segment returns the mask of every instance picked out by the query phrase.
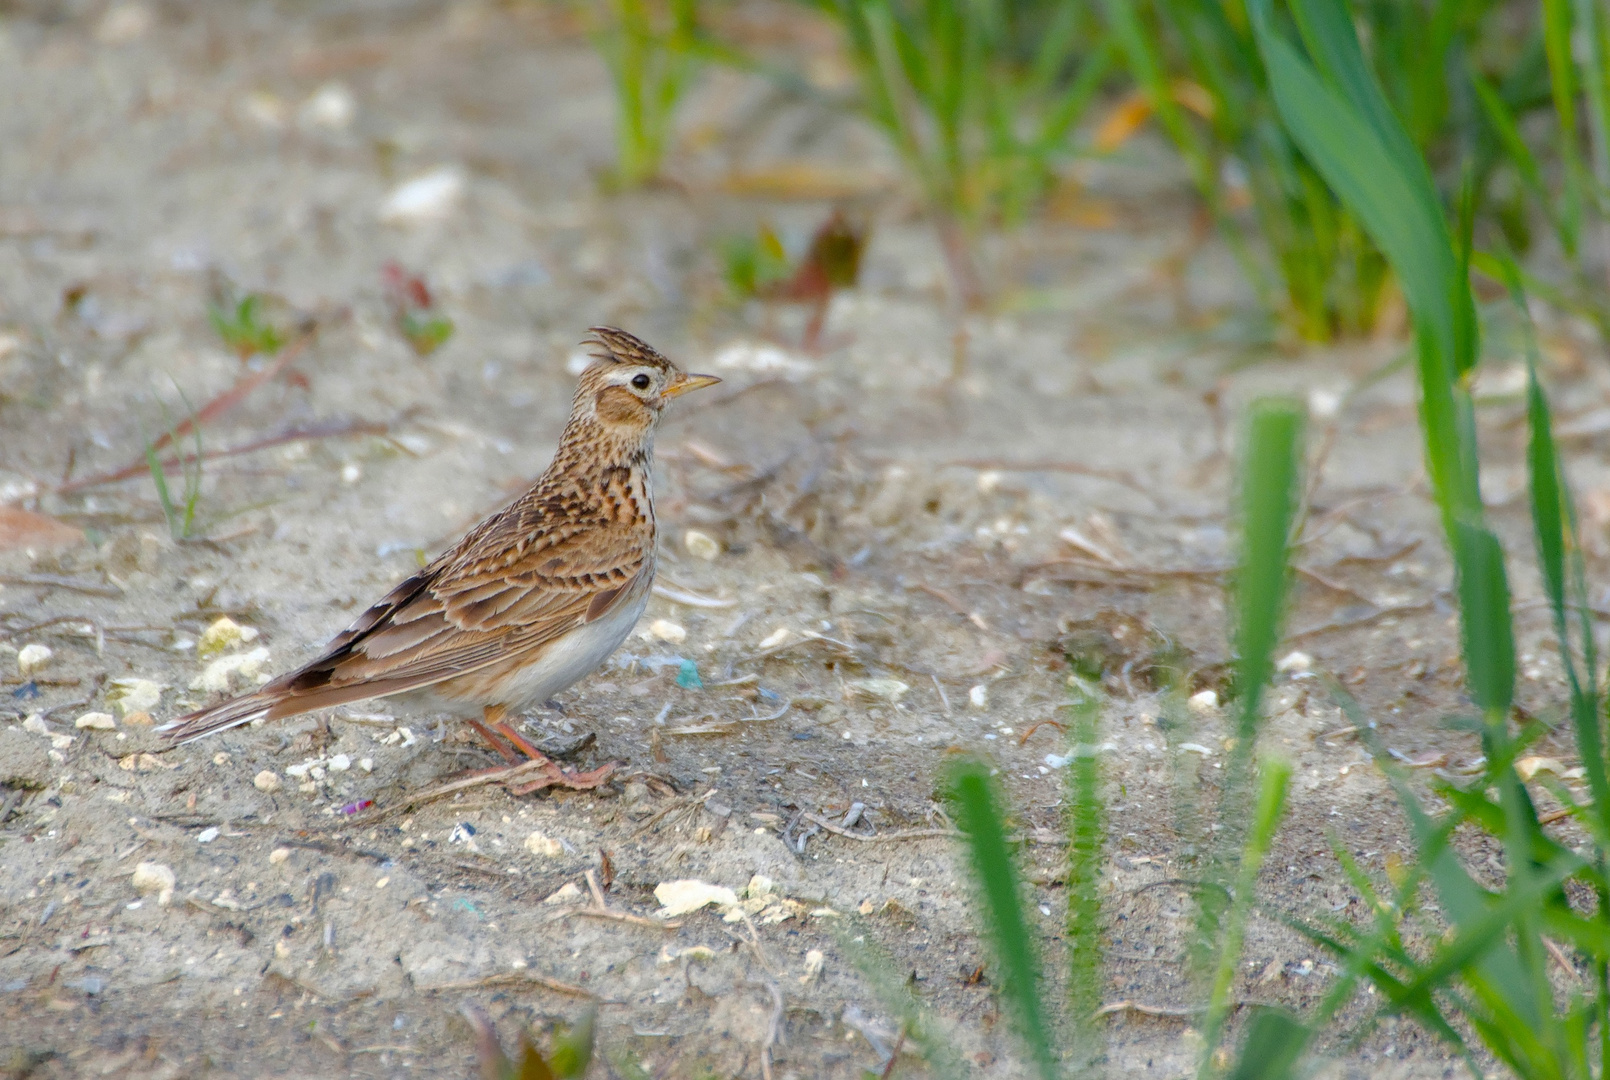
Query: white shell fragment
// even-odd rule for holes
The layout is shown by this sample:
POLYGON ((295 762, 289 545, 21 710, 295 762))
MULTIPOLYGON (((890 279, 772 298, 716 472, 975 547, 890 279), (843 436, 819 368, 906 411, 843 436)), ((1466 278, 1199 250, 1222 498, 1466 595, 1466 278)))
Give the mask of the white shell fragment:
POLYGON ((847 685, 867 697, 892 703, 897 702, 909 691, 910 687, 907 683, 894 678, 869 678, 852 681, 847 685))
POLYGON ((31 643, 22 647, 17 654, 17 662, 20 676, 27 680, 33 673, 47 665, 53 656, 53 651, 47 646, 37 643, 31 643))
POLYGON ((167 906, 171 899, 176 883, 176 876, 173 870, 165 864, 150 862, 140 862, 131 874, 131 884, 143 895, 157 894, 159 906, 167 906))
POLYGON ((682 879, 659 883, 653 893, 663 909, 658 913, 668 918, 689 913, 711 904, 730 909, 738 904, 738 898, 731 888, 715 885, 695 879, 682 879))
POLYGON ((524 841, 524 846, 527 851, 536 856, 547 858, 557 858, 563 854, 563 846, 559 841, 548 836, 539 830, 531 833, 524 841))
POLYGON ((257 680, 263 666, 269 660, 269 649, 261 646, 247 652, 222 656, 209 663, 202 673, 189 683, 190 690, 214 692, 224 692, 229 690, 233 680, 257 680))
POLYGON ((88 712, 76 718, 74 726, 78 729, 105 730, 115 730, 116 726, 115 720, 111 714, 102 712, 88 712))
POLYGON ((125 717, 134 712, 149 712, 160 703, 164 685, 150 680, 139 678, 112 679, 106 698, 107 702, 125 717))
POLYGON ((196 643, 197 657, 204 659, 219 654, 240 644, 252 642, 260 635, 256 628, 241 626, 225 615, 216 620, 205 630, 196 643))
POLYGON ((458 169, 449 166, 437 169, 400 184, 387 195, 380 206, 378 216, 382 222, 394 224, 409 224, 445 218, 456 209, 464 194, 465 182, 463 175, 458 169))
POLYGON ((715 538, 704 532, 694 529, 689 529, 684 532, 683 539, 683 545, 689 554, 706 561, 713 561, 721 554, 721 545, 715 538))
POLYGON ((766 650, 780 646, 788 640, 791 634, 790 630, 785 627, 779 627, 758 644, 759 649, 766 650))

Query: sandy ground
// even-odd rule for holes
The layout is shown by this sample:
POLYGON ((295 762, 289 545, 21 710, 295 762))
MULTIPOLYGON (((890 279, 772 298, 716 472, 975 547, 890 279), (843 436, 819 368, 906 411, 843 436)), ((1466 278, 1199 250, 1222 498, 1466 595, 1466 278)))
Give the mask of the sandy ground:
MULTIPOLYGON (((536 4, 101 5, 37 2, 0 7, 0 498, 84 529, 84 543, 0 550, 0 1053, 7 1076, 469 1077, 475 1066, 464 1001, 484 1006, 505 1032, 572 1019, 599 1001, 599 1045, 661 1077, 855 1077, 885 1061, 895 1027, 838 949, 835 926, 873 934, 944 1019, 980 1077, 1024 1074, 986 979, 937 785, 955 749, 998 763, 1052 956, 1062 920, 1061 834, 1069 654, 1103 662, 1109 1000, 1177 1010, 1191 1002, 1179 959, 1190 911, 1191 806, 1215 799, 1225 731, 1217 711, 1170 709, 1152 670, 1175 647, 1196 691, 1221 685, 1233 446, 1240 407, 1256 393, 1294 392, 1317 406, 1310 456, 1319 463, 1287 646, 1312 657, 1273 688, 1265 748, 1295 763, 1293 803, 1261 885, 1267 912, 1362 913, 1331 852, 1339 842, 1375 872, 1407 847, 1386 785, 1314 677, 1332 671, 1363 699, 1391 747, 1426 770, 1458 775, 1480 751, 1442 721, 1461 701, 1447 569, 1425 493, 1408 372, 1365 381, 1402 348, 1392 340, 1287 356, 1259 343, 1234 266, 1217 246, 1191 247, 1191 205, 1166 158, 1145 146, 1088 172, 1075 208, 988 248, 999 311, 958 321, 947 305, 938 250, 874 137, 853 124, 726 73, 707 77, 687 110, 674 187, 632 196, 600 195, 612 114, 604 72, 572 25, 536 4), (209 698, 203 675, 239 686, 296 664, 378 594, 541 471, 568 409, 575 343, 598 322, 626 325, 726 385, 673 411, 658 443, 663 582, 672 585, 608 667, 526 722, 538 741, 625 766, 604 792, 515 798, 486 785, 409 809, 417 794, 494 761, 463 732, 377 702, 167 750, 115 697, 118 679, 158 683, 157 721, 209 698), (731 176, 802 161, 859 177, 852 205, 874 228, 862 286, 834 302, 821 355, 798 350, 802 311, 722 304, 715 252, 722 235, 769 219, 797 246, 833 204, 732 194, 731 176), (62 487, 141 460, 143 440, 255 370, 224 350, 205 317, 208 291, 221 280, 276 297, 275 318, 317 320, 293 362, 204 430, 209 451, 315 429, 325 434, 207 463, 194 540, 171 541, 149 478, 62 487), (436 354, 418 358, 390 324, 379 268, 390 259, 426 276, 458 331, 436 354), (748 925, 708 908, 659 926, 655 886, 680 878, 751 891, 748 925), (396 185, 443 167, 461 180, 460 196, 432 220, 381 220, 396 185), (220 655, 201 658, 205 631, 224 616, 257 635, 220 655), (623 922, 587 915, 589 870, 623 922), (35 643, 53 654, 25 680, 16 660, 35 643), (110 730, 74 726, 86 712, 118 716, 110 730), (702 558, 692 528, 720 546, 702 558)), ((1557 394, 1599 566, 1610 484, 1594 422, 1610 381, 1590 339, 1562 325, 1546 341, 1557 394)), ((1240 998, 1300 1007, 1316 1001, 1333 969, 1317 951, 1262 915, 1249 932, 1240 998)), ((1512 356, 1495 346, 1493 403, 1482 411, 1494 513, 1514 552, 1528 549, 1512 356)), ((1173 1078, 1195 1069, 1190 1018, 1119 1010, 1106 1022, 1108 1072, 1173 1078)), ((1357 1043, 1326 1043, 1335 1075, 1441 1076, 1454 1066, 1415 1029, 1388 1021, 1357 1043)), ((1521 555, 1513 565, 1529 708, 1562 698, 1533 573, 1521 555)), ((757 7, 748 31, 788 35, 793 24, 757 7)))

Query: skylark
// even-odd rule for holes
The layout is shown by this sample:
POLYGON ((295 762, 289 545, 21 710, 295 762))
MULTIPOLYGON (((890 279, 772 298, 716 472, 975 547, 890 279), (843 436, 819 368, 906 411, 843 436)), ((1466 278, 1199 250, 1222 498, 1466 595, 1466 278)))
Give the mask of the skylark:
POLYGON ((605 781, 613 764, 585 773, 563 770, 509 724, 506 717, 547 700, 595 670, 627 637, 647 605, 654 573, 656 529, 651 478, 653 433, 670 399, 720 381, 712 376, 686 373, 643 341, 617 328, 592 329, 595 362, 583 372, 553 463, 527 492, 474 528, 442 556, 392 590, 331 642, 316 659, 252 692, 191 713, 158 728, 172 741, 187 741, 257 720, 276 720, 359 700, 402 695, 424 708, 465 718, 506 760, 548 763, 523 790, 549 786, 592 788, 605 781))

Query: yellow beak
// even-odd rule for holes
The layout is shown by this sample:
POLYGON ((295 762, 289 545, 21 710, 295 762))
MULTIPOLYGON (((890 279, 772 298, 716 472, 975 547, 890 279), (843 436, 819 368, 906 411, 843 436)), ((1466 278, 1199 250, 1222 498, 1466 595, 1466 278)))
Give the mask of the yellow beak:
POLYGON ((664 398, 673 398, 689 392, 717 384, 723 381, 715 376, 699 374, 686 374, 678 381, 666 387, 660 395, 664 398))

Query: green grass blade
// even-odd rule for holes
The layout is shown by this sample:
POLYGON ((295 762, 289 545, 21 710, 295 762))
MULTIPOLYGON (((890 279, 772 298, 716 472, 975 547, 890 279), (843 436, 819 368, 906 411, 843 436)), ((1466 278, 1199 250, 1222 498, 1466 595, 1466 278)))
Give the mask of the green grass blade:
POLYGON ((1288 577, 1289 538, 1299 496, 1304 412, 1295 402, 1266 398, 1252 405, 1241 492, 1242 554, 1236 585, 1239 716, 1237 738, 1247 745, 1237 747, 1249 755, 1258 727, 1263 689, 1273 673, 1274 651, 1279 641, 1288 577))
POLYGON ((1282 1080, 1294 1076, 1311 1032, 1309 1028, 1283 1009, 1260 1009, 1249 1023, 1239 1059, 1229 1075, 1229 1080, 1282 1080))
POLYGON ((968 762, 956 768, 951 784, 958 825, 967 836, 970 869, 982 903, 981 916, 990 937, 1000 969, 1002 993, 1017 1017, 1019 1029, 1041 1078, 1052 1080, 1058 1075, 1040 1005, 1038 966, 1027 926, 1017 874, 1011 858, 987 767, 977 762, 968 762))
POLYGON ((172 537, 177 540, 181 538, 179 515, 171 497, 163 468, 153 444, 148 441, 145 446, 145 458, 153 479, 156 492, 172 537))
POLYGON ((1252 908, 1258 874, 1283 814, 1285 798, 1291 774, 1291 766, 1283 761, 1265 761, 1262 770, 1262 783, 1251 830, 1241 855, 1234 893, 1222 931, 1217 966, 1203 1023, 1204 1047, 1198 1076, 1207 1077, 1213 1070, 1213 1061, 1229 1014, 1234 977, 1239 963, 1247 920, 1252 908))
POLYGON ((1099 1034, 1094 1026, 1095 1013, 1101 1004, 1103 977, 1101 875, 1105 860, 1105 824, 1100 789, 1099 736, 1100 698, 1088 697, 1073 706, 1072 729, 1073 755, 1068 784, 1069 828, 1067 936, 1069 955, 1068 1005, 1081 1057, 1089 1057, 1099 1046, 1099 1034))
POLYGON ((1486 527, 1460 520, 1455 524, 1454 549, 1458 592, 1462 613, 1462 626, 1468 685, 1475 704, 1487 714, 1493 723, 1503 724, 1513 699, 1515 671, 1514 645, 1503 550, 1496 536, 1486 527))

